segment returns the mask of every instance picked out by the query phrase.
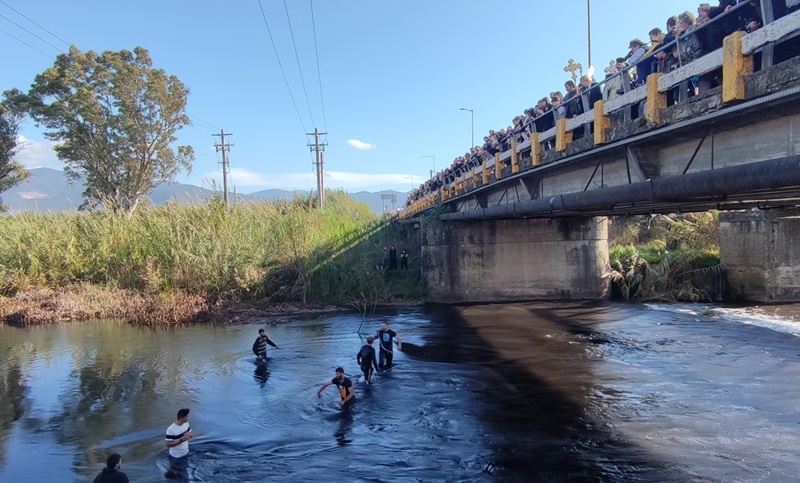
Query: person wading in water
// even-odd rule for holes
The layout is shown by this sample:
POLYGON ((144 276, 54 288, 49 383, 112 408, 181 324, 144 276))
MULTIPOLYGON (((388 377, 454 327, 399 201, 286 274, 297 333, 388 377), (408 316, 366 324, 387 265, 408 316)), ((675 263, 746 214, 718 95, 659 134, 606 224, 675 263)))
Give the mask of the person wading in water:
POLYGON ((392 368, 393 352, 392 338, 397 339, 397 346, 399 351, 402 351, 402 344, 401 340, 394 331, 390 329, 388 323, 384 322, 381 326, 381 329, 377 332, 375 337, 380 341, 380 345, 379 366, 381 370, 392 368))
POLYGON ((377 372, 378 367, 375 350, 372 346, 374 338, 370 336, 366 340, 366 344, 362 346, 357 355, 357 361, 360 366, 363 373, 364 373, 365 379, 368 384, 372 383, 371 379, 373 372, 373 367, 377 372))
POLYGON ((267 337, 264 329, 259 329, 259 335, 255 341, 253 345, 252 349, 254 353, 257 357, 257 362, 265 362, 267 355, 267 344, 273 347, 277 348, 277 345, 267 337))
POLYGON ((317 394, 319 399, 321 397, 321 393, 330 385, 336 385, 342 400, 338 404, 344 408, 347 403, 355 401, 355 393, 353 389, 352 381, 344 375, 344 370, 341 366, 335 369, 335 377, 329 382, 322 385, 317 394))

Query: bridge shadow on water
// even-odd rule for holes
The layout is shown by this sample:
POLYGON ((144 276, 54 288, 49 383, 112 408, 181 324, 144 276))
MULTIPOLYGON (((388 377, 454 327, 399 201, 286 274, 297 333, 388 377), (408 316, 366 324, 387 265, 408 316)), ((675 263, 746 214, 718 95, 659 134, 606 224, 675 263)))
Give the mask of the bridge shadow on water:
POLYGON ((624 309, 588 302, 458 306, 429 305, 425 308, 432 321, 432 330, 424 346, 403 342, 403 352, 410 357, 429 361, 473 365, 479 368, 481 381, 474 386, 475 395, 482 406, 482 420, 490 429, 490 444, 495 455, 484 471, 506 481, 697 481, 684 473, 677 462, 664 461, 657 455, 627 440, 613 429, 611 422, 603 419, 603 406, 611 403, 599 396, 592 372, 598 359, 591 347, 597 344, 625 344, 598 329, 600 323, 624 316, 624 309))

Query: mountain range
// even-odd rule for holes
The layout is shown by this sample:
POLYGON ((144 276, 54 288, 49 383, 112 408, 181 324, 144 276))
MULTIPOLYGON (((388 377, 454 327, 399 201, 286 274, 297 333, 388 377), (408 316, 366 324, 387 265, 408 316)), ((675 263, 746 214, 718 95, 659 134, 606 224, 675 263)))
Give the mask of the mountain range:
MULTIPOLYGON (((1 193, 2 203, 12 212, 28 211, 57 212, 77 209, 83 201, 84 183, 69 184, 63 171, 47 168, 29 169, 31 175, 26 182, 1 193)), ((171 200, 186 203, 202 203, 219 192, 193 185, 174 182, 161 184, 148 197, 152 204, 163 204, 171 200)), ((377 192, 360 191, 348 193, 354 200, 367 203, 377 213, 392 209, 391 200, 382 200, 381 195, 396 195, 396 207, 401 208, 405 203, 408 193, 390 190, 377 192)), ((308 191, 297 190, 293 191, 274 189, 270 189, 247 194, 236 193, 236 200, 265 200, 290 199, 295 195, 308 196, 308 191)))

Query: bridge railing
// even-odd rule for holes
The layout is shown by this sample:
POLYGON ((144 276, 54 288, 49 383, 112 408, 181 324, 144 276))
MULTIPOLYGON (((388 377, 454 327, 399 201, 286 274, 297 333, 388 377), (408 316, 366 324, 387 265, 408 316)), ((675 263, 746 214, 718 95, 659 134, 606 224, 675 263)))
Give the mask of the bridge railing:
MULTIPOLYGON (((645 84, 631 89, 613 99, 596 101, 592 109, 571 119, 561 118, 556 121, 556 126, 544 132, 534 132, 529 139, 522 142, 512 142, 509 149, 495 154, 493 159, 488 159, 458 176, 438 189, 430 192, 415 201, 399 214, 401 218, 410 217, 448 200, 521 171, 521 159, 530 159, 527 169, 535 169, 541 165, 543 152, 552 145, 556 152, 564 154, 572 143, 573 132, 583 126, 587 136, 593 126, 593 140, 589 149, 607 143, 607 131, 612 125, 612 112, 627 111, 645 101, 644 116, 649 126, 659 126, 662 110, 667 107, 667 95, 674 89, 682 90, 692 78, 709 73, 722 68, 722 102, 728 103, 745 99, 744 78, 754 71, 753 56, 757 51, 762 51, 762 60, 764 67, 772 66, 772 47, 775 43, 800 34, 800 11, 796 11, 770 23, 772 13, 768 10, 764 26, 750 33, 736 32, 724 38, 722 47, 703 56, 666 74, 656 73, 648 76, 645 84), (511 166, 510 173, 503 174, 506 166, 511 166)), ((656 51, 669 49, 676 44, 672 42, 661 47, 656 51)), ((588 98, 585 90, 581 100, 586 106, 588 98)), ((724 17, 719 16, 700 27, 705 26, 724 17)), ((652 61, 654 53, 641 61, 652 61)), ((678 102, 686 102, 685 96, 681 96, 678 102)), ((610 78, 598 84, 603 86, 610 78)), ((676 37, 675 43, 683 41, 676 37)), ((628 68, 636 68, 636 63, 628 68)))

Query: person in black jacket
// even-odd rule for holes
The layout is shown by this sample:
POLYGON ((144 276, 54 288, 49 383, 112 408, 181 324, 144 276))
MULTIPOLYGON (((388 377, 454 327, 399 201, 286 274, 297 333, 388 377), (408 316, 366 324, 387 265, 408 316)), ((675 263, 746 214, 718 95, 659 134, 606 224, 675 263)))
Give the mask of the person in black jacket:
POLYGON ((376 372, 378 367, 375 350, 372 346, 375 338, 371 336, 366 339, 366 344, 362 346, 357 355, 357 361, 360 366, 366 381, 370 384, 372 383, 371 379, 373 372, 373 367, 376 372))
POLYGON ((257 357, 258 361, 265 361, 267 353, 267 344, 273 347, 277 348, 277 345, 267 337, 264 329, 259 329, 259 336, 255 341, 252 348, 253 352, 257 357))
POLYGON ((391 245, 391 247, 389 251, 389 270, 396 270, 397 268, 397 251, 394 245, 391 245))
POLYGON ((106 467, 99 473, 93 481, 93 483, 129 483, 129 479, 125 473, 120 471, 122 460, 121 454, 112 454, 107 459, 106 467))

